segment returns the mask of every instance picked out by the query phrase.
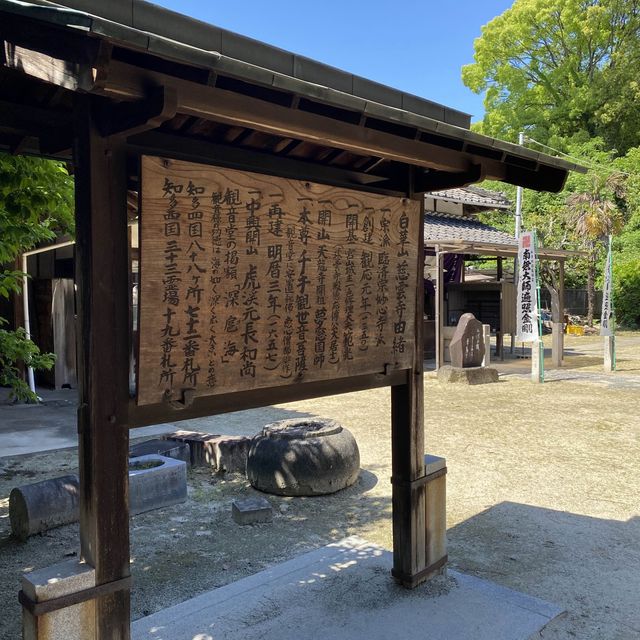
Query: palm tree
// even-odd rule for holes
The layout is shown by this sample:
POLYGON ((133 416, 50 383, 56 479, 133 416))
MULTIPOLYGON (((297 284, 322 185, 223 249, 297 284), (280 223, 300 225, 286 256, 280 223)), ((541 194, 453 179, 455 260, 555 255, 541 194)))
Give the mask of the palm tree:
POLYGON ((604 175, 592 171, 590 189, 572 194, 567 200, 567 206, 569 222, 587 253, 587 325, 593 326, 595 291, 595 279, 598 254, 607 236, 617 233, 623 227, 623 215, 616 203, 614 198, 621 198, 624 193, 624 175, 618 172, 604 175))

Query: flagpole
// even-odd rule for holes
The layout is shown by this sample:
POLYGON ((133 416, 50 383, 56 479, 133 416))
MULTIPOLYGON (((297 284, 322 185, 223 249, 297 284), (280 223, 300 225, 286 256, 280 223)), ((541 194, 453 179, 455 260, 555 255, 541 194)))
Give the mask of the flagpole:
POLYGON ((609 233, 609 257, 610 279, 610 284, 611 290, 610 295, 611 315, 612 335, 613 339, 612 350, 612 368, 615 372, 617 363, 616 342, 616 325, 615 310, 613 298, 613 264, 612 241, 612 235, 609 233))
POLYGON ((608 235, 608 251, 605 272, 601 321, 601 328, 600 332, 604 340, 603 368, 605 372, 612 372, 616 370, 616 350, 615 321, 612 291, 613 287, 613 267, 612 244, 612 236, 608 235))

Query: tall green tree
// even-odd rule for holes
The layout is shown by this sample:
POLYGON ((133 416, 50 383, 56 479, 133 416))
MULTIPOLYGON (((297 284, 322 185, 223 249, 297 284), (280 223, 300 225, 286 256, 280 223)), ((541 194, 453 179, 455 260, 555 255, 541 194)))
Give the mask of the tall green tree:
POLYGON ((597 261, 608 235, 619 233, 623 224, 622 213, 614 200, 623 196, 624 182, 623 174, 615 173, 605 174, 593 172, 590 174, 591 182, 589 189, 573 193, 567 198, 567 208, 568 220, 587 252, 588 265, 587 270, 587 322, 588 326, 593 326, 595 292, 595 282, 597 270, 597 261))
POLYGON ((623 153, 629 148, 640 144, 640 111, 636 108, 640 97, 640 81, 637 72, 640 61, 640 2, 636 0, 515 0, 512 7, 483 27, 481 35, 475 42, 474 63, 463 67, 462 74, 463 82, 476 93, 485 93, 486 115, 479 128, 487 134, 514 140, 520 130, 528 129, 531 135, 542 142, 561 146, 566 139, 586 139, 591 136, 601 136, 609 146, 623 153))

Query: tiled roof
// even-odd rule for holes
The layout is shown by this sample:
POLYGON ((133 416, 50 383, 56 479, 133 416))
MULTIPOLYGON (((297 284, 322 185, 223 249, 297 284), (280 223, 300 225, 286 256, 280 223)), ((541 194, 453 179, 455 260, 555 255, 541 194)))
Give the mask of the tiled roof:
POLYGON ((517 247, 517 242, 512 235, 480 222, 472 218, 462 217, 449 214, 429 212, 424 215, 424 234, 425 244, 430 245, 449 242, 454 243, 460 242, 478 244, 480 243, 506 245, 517 247))
POLYGON ((511 201, 502 193, 488 190, 475 186, 470 186, 462 188, 453 188, 431 192, 428 196, 438 199, 447 200, 477 206, 491 208, 510 208, 512 205, 511 201))

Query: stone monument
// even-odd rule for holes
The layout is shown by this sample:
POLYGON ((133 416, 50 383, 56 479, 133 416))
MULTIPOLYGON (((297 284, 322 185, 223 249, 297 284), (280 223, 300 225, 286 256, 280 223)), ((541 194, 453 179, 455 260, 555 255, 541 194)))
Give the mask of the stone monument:
POLYGON ((438 380, 442 382, 451 382, 467 384, 481 384, 498 381, 498 372, 493 368, 482 366, 485 353, 484 334, 482 323, 476 319, 472 313, 465 313, 460 318, 449 346, 451 365, 442 366, 438 371, 438 380))
POLYGON ((482 365, 485 351, 482 323, 476 319, 472 313, 465 313, 460 318, 449 347, 452 366, 459 368, 478 367, 482 365))

